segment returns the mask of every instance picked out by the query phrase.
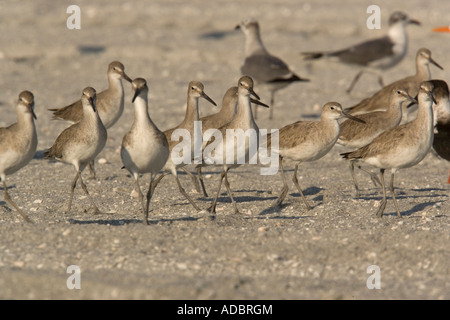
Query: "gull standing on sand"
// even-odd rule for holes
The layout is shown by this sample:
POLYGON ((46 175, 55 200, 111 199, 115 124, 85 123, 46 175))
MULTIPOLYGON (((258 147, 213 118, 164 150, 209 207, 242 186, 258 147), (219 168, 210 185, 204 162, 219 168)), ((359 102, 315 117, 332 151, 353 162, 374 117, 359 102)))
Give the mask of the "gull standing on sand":
MULTIPOLYGON (((163 177, 170 173, 173 175, 177 183, 179 190, 197 211, 202 211, 195 202, 194 202, 181 185, 178 175, 177 170, 187 165, 188 164, 183 162, 175 164, 173 160, 174 155, 172 153, 174 147, 181 143, 177 140, 172 140, 172 134, 185 130, 187 134, 191 137, 191 150, 190 159, 194 159, 194 142, 195 138, 194 133, 195 121, 199 121, 199 110, 198 105, 200 96, 215 106, 216 104, 204 91, 204 85, 198 81, 191 81, 188 86, 187 103, 186 111, 184 120, 177 126, 173 128, 163 131, 168 141, 170 154, 168 159, 163 168, 164 172, 153 183, 154 189, 163 177)), ((186 173, 193 175, 187 170, 185 170, 186 173)), ((195 181, 196 177, 190 177, 195 181)), ((187 158, 185 154, 182 158, 187 158)))
POLYGON ((101 213, 89 193, 86 186, 83 181, 81 173, 89 162, 93 160, 102 150, 106 144, 107 136, 107 131, 102 122, 98 114, 96 106, 96 93, 95 89, 91 87, 87 87, 82 92, 81 102, 83 107, 83 117, 79 121, 62 131, 51 148, 44 153, 46 159, 55 159, 74 166, 76 175, 71 185, 71 191, 66 214, 71 210, 73 195, 78 179, 79 180, 83 190, 88 197, 94 210, 95 214, 101 213))
POLYGON ((148 214, 150 202, 154 191, 152 187, 156 174, 163 168, 169 156, 169 145, 166 136, 157 127, 153 122, 148 112, 148 87, 145 79, 141 78, 137 78, 132 81, 132 87, 134 94, 132 101, 134 103, 135 115, 134 121, 130 130, 123 138, 121 149, 121 158, 125 168, 131 173, 135 180, 137 190, 141 204, 144 218, 143 223, 148 225, 148 214), (146 201, 146 205, 144 205, 144 199, 139 182, 139 174, 150 173, 150 181, 146 201))
MULTIPOLYGON (((385 111, 389 105, 389 100, 393 89, 401 89, 407 92, 412 97, 416 97, 422 82, 431 80, 430 63, 442 70, 444 69, 431 57, 431 50, 424 48, 422 48, 417 51, 415 62, 416 66, 416 74, 396 81, 386 86, 368 98, 364 99, 354 106, 346 109, 346 111, 355 116, 366 113, 378 111, 385 111)), ((408 107, 407 109, 408 104, 404 104, 402 108, 402 119, 400 124, 403 124, 412 120, 416 117, 417 111, 417 107, 408 107)))
MULTIPOLYGON (((256 155, 250 153, 250 150, 258 151, 259 143, 259 128, 254 120, 251 108, 250 94, 256 98, 260 99, 253 89, 253 81, 251 77, 247 76, 242 76, 238 82, 238 89, 237 112, 232 121, 225 125, 217 129, 217 133, 220 133, 220 137, 213 136, 217 139, 207 145, 203 151, 203 158, 205 163, 210 164, 217 164, 223 167, 217 192, 210 208, 210 213, 215 213, 218 198, 220 194, 221 186, 224 179, 228 194, 234 207, 235 213, 239 213, 236 202, 233 197, 228 179, 227 174, 230 169, 235 168, 248 161, 256 155), (246 134, 243 140, 238 137, 236 143, 234 135, 230 138, 226 135, 231 131, 240 134, 246 134), (233 155, 234 159, 227 159, 227 155, 233 155), (240 140, 244 145, 239 144, 240 140)), ((269 108, 266 104, 260 103, 260 105, 269 108)), ((206 142, 211 139, 205 138, 206 142)))
MULTIPOLYGON (((254 80, 256 84, 261 84, 268 88, 271 94, 270 103, 271 108, 270 112, 269 119, 273 119, 274 93, 294 82, 303 81, 309 81, 309 79, 302 78, 289 69, 288 65, 279 58, 270 54, 265 47, 262 41, 260 34, 259 23, 254 19, 250 18, 242 21, 236 28, 242 30, 245 36, 245 59, 241 69, 241 74, 250 76, 254 80)), ((255 113, 254 118, 257 119, 257 107, 255 107, 255 113)))
POLYGON ((296 163, 293 177, 293 181, 299 192, 305 205, 308 210, 312 208, 307 201, 298 182, 297 175, 298 167, 300 163, 318 160, 327 154, 335 144, 340 134, 340 128, 339 119, 346 117, 355 121, 362 122, 361 120, 345 113, 341 105, 336 102, 328 102, 323 106, 320 121, 299 121, 282 127, 279 131, 279 147, 273 146, 270 138, 266 147, 279 154, 279 164, 281 171, 283 182, 283 188, 275 204, 280 207, 287 194, 288 187, 284 171, 283 162, 284 158, 294 161, 296 163))
POLYGON ((364 42, 341 50, 320 52, 306 52, 302 53, 307 61, 324 57, 331 58, 337 58, 339 62, 351 65, 355 65, 363 68, 354 78, 347 91, 347 94, 351 92, 354 86, 364 71, 377 73, 380 86, 384 86, 382 77, 378 70, 385 70, 398 64, 406 56, 408 45, 408 38, 406 30, 406 26, 410 24, 420 25, 419 21, 409 18, 405 13, 397 11, 391 14, 389 21, 389 29, 385 36, 364 42))
POLYGON ((394 175, 400 169, 412 167, 420 162, 428 153, 433 143, 434 133, 433 111, 432 107, 433 101, 433 84, 428 81, 421 84, 418 99, 419 111, 416 119, 408 123, 396 127, 383 133, 373 140, 369 145, 351 152, 341 154, 345 159, 361 161, 380 169, 383 194, 383 198, 377 211, 376 216, 382 217, 387 203, 384 173, 386 169, 391 169, 390 191, 396 208, 397 216, 401 216, 394 190, 394 175))
POLYGON ((5 200, 23 217, 25 221, 30 222, 28 218, 10 197, 7 190, 6 180, 6 176, 15 173, 29 163, 35 154, 38 142, 35 123, 36 116, 34 112, 34 95, 29 91, 22 91, 19 95, 16 107, 17 117, 17 122, 7 127, 0 128, 0 179, 2 182, 5 200))
MULTIPOLYGON (((107 75, 109 88, 97 94, 97 107, 98 113, 106 129, 110 128, 118 121, 122 114, 124 109, 124 90, 122 80, 123 79, 131 83, 132 79, 126 74, 124 65, 118 61, 113 61, 108 65, 107 75)), ((79 100, 69 105, 58 109, 48 109, 53 112, 53 119, 58 119, 67 121, 72 124, 80 121, 84 115, 83 106, 81 100, 79 100)), ((95 180, 96 176, 94 165, 94 158, 89 164, 89 165, 92 176, 95 180)))
MULTIPOLYGON (((407 92, 399 88, 393 88, 391 94, 389 104, 386 111, 377 111, 358 115, 359 119, 363 120, 365 124, 347 120, 341 123, 341 130, 339 138, 337 141, 338 144, 354 149, 360 148, 365 146, 372 142, 375 138, 383 132, 392 129, 400 124, 402 117, 402 105, 407 104, 407 102, 417 103, 407 92)), ((356 197, 360 194, 354 171, 354 161, 350 161, 350 167, 356 193, 356 197)), ((364 171, 370 174, 374 183, 379 183, 378 178, 373 174, 365 170, 364 171)))

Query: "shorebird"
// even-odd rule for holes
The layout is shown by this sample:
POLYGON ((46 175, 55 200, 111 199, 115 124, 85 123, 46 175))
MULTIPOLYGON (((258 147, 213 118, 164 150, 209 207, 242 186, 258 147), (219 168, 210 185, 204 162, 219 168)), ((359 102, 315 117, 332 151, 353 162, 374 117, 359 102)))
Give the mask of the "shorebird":
MULTIPOLYGON (((174 164, 172 152, 174 148, 179 143, 179 140, 172 140, 172 134, 178 131, 188 130, 187 131, 191 138, 191 149, 190 160, 194 159, 194 141, 196 137, 194 133, 195 121, 199 121, 199 111, 198 106, 199 98, 202 97, 212 104, 216 106, 216 104, 204 91, 204 85, 198 81, 191 81, 188 86, 187 103, 186 111, 184 120, 176 127, 163 131, 169 143, 169 149, 170 155, 163 168, 164 173, 159 176, 153 183, 153 188, 157 188, 156 187, 163 177, 170 173, 175 177, 179 190, 197 211, 202 211, 198 206, 185 191, 180 182, 178 176, 177 169, 182 168, 188 164, 184 162, 174 164)), ((190 175, 192 175, 188 170, 184 170, 190 175)), ((195 181, 196 177, 192 176, 190 177, 195 181)), ((186 158, 186 155, 182 156, 186 158)))
POLYGON ((312 208, 307 201, 298 182, 297 175, 298 167, 300 163, 318 160, 327 154, 335 144, 340 134, 340 128, 339 119, 346 117, 355 121, 361 122, 363 121, 345 113, 341 105, 336 102, 328 102, 323 106, 320 121, 299 121, 282 127, 279 131, 279 146, 273 146, 271 138, 268 139, 267 148, 279 154, 279 164, 281 171, 283 182, 283 188, 275 204, 277 207, 281 205, 287 194, 288 188, 284 171, 283 162, 284 158, 294 161, 296 163, 293 177, 293 181, 299 192, 308 211, 312 208))
POLYGON ((5 199, 22 217, 25 221, 30 222, 29 219, 10 197, 7 190, 6 180, 6 176, 15 173, 29 163, 33 157, 36 151, 38 140, 34 121, 36 118, 34 111, 34 95, 29 91, 22 91, 19 95, 16 107, 17 117, 17 122, 7 127, 0 128, 0 179, 3 185, 5 199))
MULTIPOLYGON (((389 100, 393 89, 403 89, 412 97, 416 97, 419 91, 420 85, 423 81, 431 80, 430 63, 442 70, 444 69, 432 58, 430 49, 422 48, 417 51, 415 62, 416 66, 416 74, 411 76, 406 77, 390 84, 378 91, 370 97, 363 100, 354 106, 346 109, 349 113, 355 116, 366 113, 378 111, 385 111, 389 105, 389 100)), ((404 104, 402 110, 402 116, 401 125, 414 119, 416 115, 417 107, 410 107, 406 108, 408 104, 404 104)))
POLYGON ((408 44, 408 38, 406 30, 406 26, 410 24, 420 25, 419 21, 409 18, 405 13, 397 11, 391 14, 389 18, 389 28, 387 34, 383 37, 370 40, 341 50, 324 52, 306 52, 302 53, 307 60, 318 59, 323 57, 332 58, 337 58, 339 62, 351 65, 355 65, 363 68, 354 78, 346 92, 350 93, 364 71, 377 73, 380 86, 384 87, 382 76, 375 70, 385 70, 391 68, 399 63, 406 55, 408 44))
POLYGON ((93 160, 102 150, 106 144, 107 136, 107 131, 102 122, 98 114, 96 106, 96 92, 94 88, 90 87, 86 87, 82 92, 81 102, 83 107, 83 117, 79 121, 62 131, 54 143, 52 147, 45 151, 44 154, 46 159, 55 159, 74 166, 76 175, 71 185, 71 191, 66 214, 71 210, 73 195, 78 179, 79 180, 83 190, 88 197, 96 214, 101 213, 89 193, 86 186, 83 181, 81 173, 89 162, 93 160))
MULTIPOLYGON (((365 146, 372 142, 375 138, 383 132, 392 129, 400 124, 402 117, 402 105, 405 102, 410 102, 417 103, 406 91, 399 88, 393 88, 391 94, 389 104, 386 111, 379 111, 358 115, 358 118, 364 121, 364 125, 358 122, 346 120, 341 125, 341 130, 339 138, 337 141, 338 144, 354 149, 360 148, 365 146)), ((354 171, 354 161, 350 161, 350 167, 356 193, 359 197, 359 190, 354 171)), ((375 184, 379 182, 374 174, 359 167, 361 169, 370 174, 375 184)))
MULTIPOLYGON (((239 87, 235 86, 228 89, 223 97, 222 106, 219 112, 205 116, 200 119, 202 126, 202 132, 205 133, 209 129, 217 129, 229 123, 233 119, 236 114, 238 95, 238 88, 239 87)), ((203 164, 196 165, 197 176, 201 185, 203 194, 206 197, 208 197, 204 183, 202 173, 202 168, 203 164)), ((250 97, 251 103, 258 105, 267 106, 260 101, 250 97)), ((205 146, 206 142, 202 146, 202 150, 205 146)))
MULTIPOLYGON (((437 154, 437 155, 446 160, 450 162, 450 111, 449 90, 448 86, 446 82, 442 80, 431 80, 430 82, 434 84, 434 89, 433 94, 436 101, 436 105, 434 109, 435 121, 435 130, 433 144, 433 149, 437 154)), ((449 175, 447 183, 450 184, 450 170, 449 175)))
MULTIPOLYGON (((118 121, 122 114, 124 109, 124 90, 122 80, 123 79, 131 83, 132 79, 126 74, 124 65, 118 61, 113 61, 108 65, 107 75, 109 86, 107 89, 97 94, 97 107, 98 113, 106 129, 110 128, 118 121)), ((58 119, 67 121, 72 124, 80 121, 84 115, 83 106, 81 100, 79 100, 69 105, 61 108, 49 109, 48 110, 53 112, 53 119, 58 119)), ((93 159, 89 164, 92 179, 96 177, 93 159)))
MULTIPOLYGON (((309 81, 309 79, 302 78, 293 72, 286 63, 279 58, 270 54, 263 44, 260 33, 259 23, 254 19, 250 18, 242 21, 235 29, 241 29, 245 36, 245 59, 241 69, 242 75, 248 75, 258 84, 264 85, 269 90, 271 95, 270 102, 271 107, 269 117, 271 120, 273 117, 273 109, 275 92, 289 85, 294 82, 303 81, 309 81)), ((254 118, 257 119, 257 106, 255 110, 254 118)))
POLYGON ((134 121, 130 130, 123 138, 121 149, 121 157, 124 167, 131 173, 135 180, 137 190, 142 207, 144 219, 144 224, 148 224, 148 212, 151 199, 154 190, 152 187, 156 174, 164 167, 169 155, 169 145, 166 136, 157 127, 153 122, 148 112, 148 88, 146 80, 142 78, 137 78, 132 81, 132 87, 134 94, 132 101, 134 103, 135 115, 134 121), (139 182, 139 174, 150 173, 150 182, 146 200, 146 205, 144 205, 144 199, 139 182))
MULTIPOLYGON (((205 139, 208 143, 203 151, 203 159, 206 164, 213 164, 222 165, 222 170, 218 190, 210 208, 210 213, 215 213, 218 199, 223 180, 225 180, 225 184, 229 196, 234 207, 235 213, 239 213, 236 202, 233 197, 227 175, 229 170, 237 167, 244 163, 250 162, 251 158, 257 155, 252 153, 251 148, 254 152, 258 152, 259 140, 259 128, 254 120, 251 108, 250 94, 259 100, 260 98, 255 92, 253 88, 254 82, 250 76, 242 76, 238 82, 238 89, 237 112, 231 122, 217 129, 215 133, 219 134, 214 140, 210 140, 207 136, 205 139), (229 132, 235 133, 236 135, 245 134, 242 140, 238 136, 235 142, 235 135, 228 137, 229 132), (233 159, 227 159, 228 155, 233 155, 233 159)), ((266 104, 260 103, 260 105, 269 108, 266 104)))
POLYGON ((421 83, 418 99, 419 111, 416 119, 408 123, 396 127, 381 134, 368 145, 354 151, 340 154, 345 159, 361 161, 380 169, 383 196, 376 214, 378 217, 382 217, 387 203, 384 176, 385 169, 391 169, 390 191, 396 208, 397 216, 401 217, 399 207, 395 197, 394 186, 394 175, 400 169, 412 167, 420 162, 428 153, 433 143, 433 133, 434 129, 432 103, 433 105, 433 84, 429 81, 421 83))

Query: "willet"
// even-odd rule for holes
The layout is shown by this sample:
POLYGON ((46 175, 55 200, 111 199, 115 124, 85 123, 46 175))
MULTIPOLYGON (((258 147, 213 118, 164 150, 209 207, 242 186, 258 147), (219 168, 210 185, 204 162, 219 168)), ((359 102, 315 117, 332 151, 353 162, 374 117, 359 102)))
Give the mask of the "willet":
POLYGON ((102 122, 98 114, 96 107, 96 93, 95 89, 91 87, 87 87, 82 92, 81 102, 83 107, 83 118, 74 124, 62 131, 51 148, 44 152, 45 158, 60 160, 75 167, 76 175, 71 185, 71 192, 66 213, 70 211, 75 187, 78 180, 79 180, 83 190, 88 197, 95 212, 96 213, 101 213, 89 193, 86 186, 83 181, 81 173, 89 162, 93 160, 102 150, 106 144, 107 136, 107 131, 102 122))
MULTIPOLYGON (((273 119, 273 114, 274 98, 275 92, 285 87, 294 82, 303 81, 309 81, 309 79, 302 78, 294 73, 284 61, 277 57, 270 54, 263 44, 260 34, 259 23, 254 19, 245 19, 235 29, 241 29, 245 36, 245 59, 241 69, 241 74, 251 76, 257 85, 261 84, 268 88, 271 94, 270 103, 271 108, 269 118, 273 119)), ((257 106, 255 110, 254 118, 257 119, 257 106)))
MULTIPOLYGON (((346 120, 341 125, 341 130, 339 138, 337 141, 338 144, 354 149, 364 147, 370 143, 379 135, 384 131, 392 129, 400 124, 402 117, 402 105, 405 102, 417 103, 413 98, 409 96, 407 92, 399 88, 393 88, 391 94, 390 101, 386 111, 379 111, 358 115, 358 118, 364 121, 364 125, 358 122, 346 120)), ((356 193, 356 196, 359 196, 359 190, 354 171, 354 161, 350 161, 350 167, 356 193)), ((359 167, 361 169, 370 174, 375 184, 378 182, 376 175, 359 167)))
POLYGON ((402 217, 395 197, 394 188, 394 175, 400 169, 412 167, 420 162, 428 153, 433 143, 433 115, 432 104, 434 99, 432 95, 433 88, 433 84, 429 81, 421 83, 418 99, 419 111, 416 119, 408 123, 396 127, 381 134, 368 145, 354 151, 340 154, 346 159, 353 160, 358 160, 380 169, 383 194, 383 198, 377 211, 376 215, 382 218, 386 205, 386 191, 384 179, 384 173, 386 169, 391 169, 391 175, 390 190, 396 209, 398 217, 402 217))
MULTIPOLYGON (((443 69, 431 56, 431 50, 424 48, 422 48, 417 51, 415 62, 416 66, 416 74, 411 76, 406 77, 390 84, 378 91, 370 97, 363 100, 354 106, 347 109, 349 113, 355 116, 366 113, 378 111, 385 111, 389 105, 389 100, 393 89, 403 89, 412 97, 416 97, 422 82, 425 81, 431 80, 430 63, 442 70, 443 69)), ((402 116, 401 125, 414 119, 417 111, 417 107, 412 107, 406 108, 408 104, 404 104, 402 110, 402 116)))
MULTIPOLYGON (((124 90, 122 82, 122 78, 130 82, 132 81, 125 72, 124 65, 120 62, 114 61, 109 64, 107 73, 109 88, 97 94, 97 107, 98 113, 106 129, 108 129, 114 125, 122 115, 124 108, 124 90)), ((84 115, 81 99, 69 105, 58 109, 48 109, 53 112, 53 119, 58 119, 67 121, 73 124, 80 121, 84 115)), ((89 164, 92 178, 96 177, 93 159, 89 164)))
MULTIPOLYGON (((435 117, 435 130, 433 144, 433 148, 437 155, 446 160, 450 162, 450 110, 449 91, 448 86, 446 82, 442 80, 432 80, 429 82, 433 83, 434 87, 433 95, 434 95, 436 102, 434 113, 435 117)), ((450 184, 450 170, 449 175, 447 183, 450 184)))
POLYGON ((7 190, 6 180, 6 176, 15 173, 29 163, 33 157, 36 151, 38 140, 34 120, 36 116, 34 112, 34 95, 29 91, 22 91, 19 95, 16 107, 17 117, 17 122, 7 127, 0 128, 0 179, 2 182, 4 190, 4 199, 22 216, 25 221, 30 222, 29 219, 10 197, 7 190))
POLYGON ((283 127, 279 131, 279 147, 272 145, 271 139, 268 140, 267 148, 274 152, 278 152, 279 156, 279 163, 283 180, 283 188, 275 204, 277 207, 281 205, 287 194, 288 188, 284 171, 283 162, 284 158, 294 161, 296 163, 293 177, 293 181, 299 192, 307 209, 310 210, 311 208, 304 195, 298 182, 297 175, 298 167, 300 163, 318 160, 327 154, 335 144, 340 134, 340 125, 338 120, 344 117, 360 122, 361 120, 345 113, 341 105, 336 102, 328 102, 323 106, 320 121, 298 121, 283 127))
MULTIPOLYGON (((189 164, 183 161, 180 163, 175 163, 173 160, 174 155, 172 153, 174 147, 180 143, 179 140, 172 140, 172 134, 178 130, 186 132, 191 137, 191 152, 189 160, 194 159, 194 150, 195 148, 194 141, 196 137, 194 133, 195 121, 199 121, 199 111, 198 106, 199 98, 202 97, 212 104, 216 106, 216 104, 204 91, 204 85, 198 81, 191 81, 188 86, 187 103, 186 111, 184 120, 176 127, 163 131, 168 141, 170 154, 163 168, 164 173, 153 182, 154 189, 164 176, 170 173, 175 177, 179 190, 197 211, 202 211, 186 192, 182 186, 179 180, 177 169, 181 168, 189 164)), ((194 182, 196 178, 187 170, 185 170, 191 177, 194 182)), ((182 157, 187 157, 183 153, 182 157)))
MULTIPOLYGON (((202 132, 205 133, 209 129, 218 129, 227 124, 233 119, 236 114, 238 95, 238 88, 239 87, 235 86, 228 89, 225 94, 222 101, 222 106, 219 112, 205 116, 200 119, 202 126, 202 132)), ((197 176, 201 185, 203 194, 206 197, 208 197, 204 183, 202 173, 202 167, 205 165, 203 164, 196 165, 197 176)), ((251 103, 258 105, 267 106, 258 100, 257 100, 250 97, 251 103)), ((205 146, 206 142, 202 146, 202 150, 205 146)))
POLYGON ((411 24, 420 25, 420 22, 409 18, 405 13, 396 11, 390 15, 389 22, 389 27, 387 35, 352 46, 341 50, 325 52, 304 52, 305 59, 318 59, 323 57, 336 58, 340 62, 351 65, 355 65, 363 68, 355 77, 347 90, 349 94, 364 71, 373 72, 377 73, 380 86, 384 87, 382 76, 375 70, 385 70, 398 64, 406 55, 408 44, 408 37, 406 31, 406 25, 411 24))
POLYGON ((169 145, 166 137, 153 122, 148 112, 148 88, 146 80, 142 78, 137 78, 132 81, 132 87, 134 94, 132 101, 134 103, 135 115, 134 121, 130 130, 123 138, 121 149, 121 158, 125 168, 131 173, 135 180, 136 188, 142 208, 144 218, 143 223, 148 225, 148 214, 150 202, 154 190, 152 187, 156 174, 164 167, 169 155, 169 145), (139 174, 150 173, 150 179, 148 193, 147 191, 146 205, 144 205, 144 199, 139 182, 139 174))
MULTIPOLYGON (((233 197, 227 175, 229 170, 248 162, 256 155, 251 152, 257 152, 259 144, 259 128, 254 120, 251 108, 250 94, 256 98, 260 99, 258 95, 254 92, 253 86, 254 82, 250 76, 242 76, 238 82, 238 89, 237 112, 232 121, 216 130, 220 135, 211 140, 206 137, 204 141, 214 141, 207 144, 203 152, 203 158, 206 164, 212 164, 221 165, 223 169, 221 173, 218 190, 210 208, 210 213, 215 213, 218 198, 220 194, 221 186, 224 179, 225 185, 229 196, 234 207, 235 213, 239 213, 236 202, 233 197), (241 139, 236 135, 242 134, 246 136, 241 139), (233 155, 232 160, 226 157, 233 155), (229 133, 233 133, 231 137, 227 137, 229 133), (216 149, 211 147, 216 145, 216 149), (212 149, 208 150, 210 146, 212 149)), ((263 107, 268 107, 266 104, 260 103, 263 107)))

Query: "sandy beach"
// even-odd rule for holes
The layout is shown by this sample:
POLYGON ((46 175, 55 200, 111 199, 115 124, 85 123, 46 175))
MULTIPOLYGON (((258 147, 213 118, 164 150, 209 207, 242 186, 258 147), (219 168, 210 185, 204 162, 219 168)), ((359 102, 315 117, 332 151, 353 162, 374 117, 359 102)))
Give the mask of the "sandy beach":
MULTIPOLYGON (((92 215, 89 202, 80 187, 76 188, 71 213, 63 214, 76 170, 70 165, 44 159, 43 153, 69 124, 51 118, 48 108, 63 107, 79 99, 83 88, 92 85, 98 92, 107 88, 106 68, 112 60, 122 61, 130 78, 145 77, 149 87, 149 114, 160 129, 168 129, 183 121, 189 80, 201 81, 207 94, 219 105, 226 90, 237 84, 244 55, 244 34, 234 28, 243 18, 252 17, 260 22, 262 39, 268 50, 288 63, 292 70, 311 82, 295 83, 275 94, 274 119, 269 120, 268 111, 259 109, 257 122, 260 129, 277 129, 299 120, 318 120, 321 106, 329 101, 337 101, 348 108, 380 89, 377 77, 364 73, 351 95, 344 92, 359 68, 325 60, 305 61, 299 52, 340 49, 386 33, 388 16, 396 10, 402 10, 422 24, 408 26, 409 43, 407 55, 400 64, 382 73, 386 84, 415 73, 415 56, 418 49, 425 47, 445 70, 430 67, 432 78, 450 82, 450 33, 432 33, 434 27, 450 24, 450 2, 412 0, 403 8, 404 1, 301 1, 287 0, 265 1, 140 1, 17 1, 0 1, 0 128, 16 122, 15 106, 19 92, 29 90, 34 93, 38 144, 36 156, 27 166, 7 178, 8 193, 34 223, 25 223, 0 195, 0 299, 396 299, 450 299, 450 187, 447 183, 450 163, 430 153, 416 166, 399 171, 396 175, 396 194, 403 218, 398 218, 390 194, 384 218, 374 216, 383 194, 364 173, 357 172, 362 194, 356 198, 348 163, 338 155, 349 149, 336 145, 323 159, 299 165, 299 182, 313 209, 307 211, 292 181, 294 163, 285 162, 290 191, 281 209, 270 208, 282 188, 281 174, 261 175, 258 165, 245 165, 230 171, 229 178, 241 214, 237 216, 223 186, 214 220, 206 211, 197 212, 180 193, 174 178, 170 175, 161 181, 152 200, 148 226, 143 225, 140 205, 133 195, 134 180, 126 170, 121 169, 120 145, 134 118, 131 85, 125 81, 125 110, 119 121, 108 131, 108 140, 96 163, 97 180, 88 180, 88 169, 83 172, 90 192, 104 215, 92 215), (368 30, 366 8, 374 3, 381 8, 381 30, 368 30), (74 3, 81 9, 81 29, 68 29, 66 9, 74 3), (73 265, 79 267, 81 288, 68 289, 68 267, 73 265), (379 289, 368 289, 371 266, 377 266, 382 281, 379 289)), ((220 168, 209 167, 204 169, 208 198, 198 194, 186 173, 180 173, 180 179, 187 192, 202 209, 207 209, 217 190, 220 168)), ((200 99, 200 115, 212 114, 219 109, 200 99)), ((255 86, 262 102, 269 103, 270 95, 263 87, 255 86)), ((148 188, 149 179, 146 174, 141 180, 144 189, 148 188)))

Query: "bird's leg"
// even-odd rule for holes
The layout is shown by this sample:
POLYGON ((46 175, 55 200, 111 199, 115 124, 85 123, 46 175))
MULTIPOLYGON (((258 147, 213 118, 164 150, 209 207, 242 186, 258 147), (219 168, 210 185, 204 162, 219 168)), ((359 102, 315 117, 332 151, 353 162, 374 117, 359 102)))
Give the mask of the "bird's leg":
POLYGON ((355 85, 357 81, 358 81, 361 76, 363 72, 364 71, 359 71, 361 72, 358 72, 352 81, 352 82, 346 91, 349 95, 355 85))
POLYGON ((282 203, 286 196, 288 191, 288 187, 285 174, 284 171, 282 160, 283 159, 280 155, 279 160, 280 168, 283 181, 283 187, 279 196, 275 204, 275 206, 281 206, 282 203))
POLYGON ((90 201, 92 206, 94 209, 94 214, 100 214, 102 213, 98 208, 95 203, 92 197, 91 197, 85 184, 83 181, 82 176, 80 170, 78 173, 81 186, 83 190, 88 197, 90 201))
POLYGON ((311 210, 312 209, 310 205, 308 203, 302 191, 298 182, 297 175, 298 168, 299 164, 298 163, 295 165, 295 169, 293 177, 293 181, 297 188, 304 202, 307 209, 307 210, 311 210))
POLYGON ((386 205, 387 201, 386 196, 386 192, 384 176, 385 169, 380 169, 381 181, 382 184, 383 198, 380 203, 379 209, 377 211, 376 216, 380 217, 380 219, 383 215, 386 205))
POLYGON ((273 113, 274 99, 274 95, 275 95, 274 91, 271 91, 270 106, 269 115, 269 119, 272 120, 273 118, 273 113))
POLYGON ((216 213, 216 208, 217 200, 220 194, 221 187, 223 179, 224 179, 225 173, 226 172, 225 169, 224 169, 221 174, 220 178, 219 185, 216 196, 213 201, 210 207, 210 213, 216 213))
POLYGON ((9 195, 7 191, 7 186, 5 180, 3 180, 4 196, 5 199, 9 204, 15 208, 15 209, 22 217, 26 222, 31 222, 31 221, 14 202, 9 195))
POLYGON ((184 167, 182 167, 182 169, 191 179, 194 184, 195 188, 198 193, 201 193, 200 186, 198 179, 188 170, 184 167))
POLYGON ((239 210, 238 210, 236 202, 233 197, 230 186, 227 176, 228 170, 228 168, 225 172, 225 185, 227 189, 228 193, 229 196, 231 200, 235 210, 235 214, 240 214, 239 210))
POLYGON ((71 191, 70 195, 67 209, 65 213, 69 213, 70 212, 73 198, 74 190, 76 186, 79 176, 80 178, 80 173, 78 170, 77 173, 71 185, 71 191))
MULTIPOLYGON (((144 198, 142 193, 141 188, 139 184, 139 174, 137 173, 134 174, 135 178, 136 187, 138 194, 139 200, 141 204, 142 210, 145 218, 146 213, 145 208, 146 210, 144 203, 144 198)), ((144 224, 146 224, 146 218, 144 221, 144 224)))
POLYGON ((202 167, 201 165, 197 165, 196 169, 197 171, 197 179, 199 180, 202 190, 204 197, 208 197, 208 196, 204 183, 202 172, 202 167))
POLYGON ((382 75, 379 75, 378 78, 378 82, 382 89, 384 87, 384 83, 382 75))
POLYGON ((90 179, 96 180, 95 163, 95 161, 93 160, 89 162, 89 167, 91 175, 89 178, 90 179))
POLYGON ((394 172, 391 173, 390 191, 396 208, 397 213, 397 217, 401 218, 402 217, 400 213, 399 207, 395 196, 394 187, 394 172))
POLYGON ((168 173, 169 172, 165 172, 163 173, 155 180, 154 181, 152 187, 152 192, 151 190, 152 194, 153 194, 153 193, 156 188, 156 187, 159 183, 168 173))
POLYGON ((355 192, 355 196, 358 197, 360 196, 360 191, 357 182, 354 167, 354 162, 352 161, 350 161, 350 168, 352 177, 354 184, 355 192))
POLYGON ((197 211, 201 211, 201 210, 195 203, 191 198, 186 192, 183 187, 182 187, 177 174, 175 172, 175 177, 177 184, 179 188, 179 190, 183 195, 191 204, 197 211))
POLYGON ((154 192, 154 186, 153 188, 154 181, 154 177, 153 173, 150 173, 150 178, 149 187, 146 198, 146 205, 144 211, 144 218, 143 223, 146 225, 148 225, 148 218, 150 202, 154 192))
POLYGON ((381 186, 381 183, 377 175, 372 172, 369 171, 365 169, 360 166, 358 166, 358 170, 359 169, 368 174, 369 174, 372 181, 375 186, 381 186))

